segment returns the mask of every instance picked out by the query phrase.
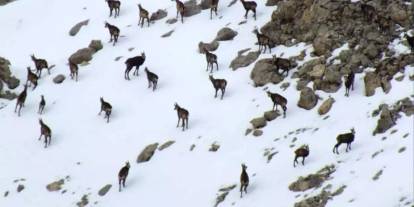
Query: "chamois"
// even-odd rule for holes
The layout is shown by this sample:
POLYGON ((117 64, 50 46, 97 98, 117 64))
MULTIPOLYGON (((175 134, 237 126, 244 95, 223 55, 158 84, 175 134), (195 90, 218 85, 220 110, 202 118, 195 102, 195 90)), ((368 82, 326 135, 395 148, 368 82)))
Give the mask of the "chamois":
POLYGON ((43 135, 45 139, 44 138, 45 147, 46 149, 49 144, 50 146, 51 141, 51 137, 52 133, 50 128, 41 120, 43 119, 39 119, 39 123, 41 127, 41 133, 38 140, 40 140, 43 135))
POLYGON ((214 64, 216 64, 216 68, 218 71, 217 55, 214 54, 209 52, 206 48, 203 48, 205 54, 207 65, 206 71, 208 71, 208 70, 210 66, 210 73, 212 73, 213 72, 214 64))
POLYGON ((27 78, 26 85, 30 86, 32 83, 33 85, 34 86, 32 90, 33 90, 37 87, 38 83, 38 76, 34 73, 31 71, 30 67, 27 67, 27 78))
POLYGON ((20 112, 22 107, 24 107, 24 105, 27 95, 27 87, 29 86, 25 85, 24 86, 24 90, 19 94, 17 98, 17 102, 15 108, 15 114, 17 110, 18 107, 18 116, 20 116, 20 112))
POLYGON ((244 18, 245 17, 247 19, 248 12, 251 10, 254 14, 254 18, 256 21, 256 13, 257 3, 254 1, 250 1, 240 0, 243 5, 244 9, 246 10, 244 18))
POLYGON ((345 78, 345 85, 346 89, 345 96, 349 96, 349 91, 350 89, 354 90, 354 81, 355 75, 353 71, 351 69, 351 71, 345 78))
POLYGON ((115 27, 117 26, 112 25, 107 22, 105 22, 105 28, 108 28, 110 35, 110 41, 108 42, 112 42, 113 40, 113 45, 114 47, 116 42, 117 43, 120 32, 119 28, 115 27))
POLYGON ((69 63, 70 75, 71 79, 76 79, 74 80, 78 81, 78 72, 79 68, 77 64, 73 63, 70 59, 69 61, 69 63))
POLYGON ((38 113, 41 114, 43 113, 46 103, 46 102, 43 95, 41 95, 41 100, 39 104, 39 106, 38 113))
POLYGON ((284 118, 285 116, 286 118, 287 103, 287 99, 279 94, 277 93, 272 93, 268 91, 267 92, 268 97, 270 97, 273 103, 273 104, 272 110, 277 110, 277 105, 280 105, 282 107, 283 111, 284 118))
POLYGON ((300 147, 301 148, 296 149, 294 153, 295 153, 294 166, 295 167, 297 166, 295 165, 299 162, 296 160, 300 157, 302 157, 302 165, 304 165, 305 158, 309 155, 309 147, 308 145, 304 145, 300 147))
POLYGON ((258 41, 259 47, 259 51, 261 54, 263 47, 264 49, 263 53, 267 52, 266 51, 266 47, 268 48, 270 53, 271 53, 271 47, 272 43, 270 38, 267 36, 259 32, 257 28, 256 27, 253 31, 254 35, 255 33, 258 41))
POLYGON ((132 68, 135 67, 135 70, 133 74, 134 75, 138 76, 139 67, 145 62, 146 57, 144 51, 143 53, 142 51, 141 56, 137 56, 130 58, 129 58, 125 61, 126 67, 126 68, 125 72, 124 77, 126 80, 130 80, 129 73, 132 68))
POLYGON ((247 193, 247 188, 249 184, 249 177, 246 171, 247 167, 245 164, 240 165, 242 166, 242 172, 240 178, 240 194, 241 192, 240 197, 242 198, 243 191, 244 191, 246 195, 247 193))
POLYGON ((115 14, 114 15, 115 19, 118 15, 119 16, 121 2, 117 0, 106 0, 107 4, 108 2, 108 8, 109 6, 110 13, 109 17, 113 16, 112 15, 113 10, 115 10, 115 14))
POLYGON ((178 118, 177 127, 179 127, 180 119, 182 120, 182 131, 184 131, 186 127, 188 130, 188 124, 189 112, 185 109, 181 107, 176 103, 175 102, 174 109, 174 110, 178 110, 177 111, 178 118))
POLYGON ((186 8, 185 7, 184 3, 179 0, 171 0, 176 2, 176 7, 177 11, 176 16, 177 20, 178 18, 179 13, 181 17, 181 21, 183 24, 183 18, 185 11, 186 8))
POLYGON ((409 36, 408 34, 404 34, 404 36, 407 40, 408 43, 411 48, 411 51, 414 52, 414 36, 409 36))
POLYGON ((125 182, 129 172, 130 165, 128 161, 127 161, 124 167, 121 168, 118 174, 119 188, 119 192, 121 192, 121 185, 124 189, 125 187, 125 182))
POLYGON ((221 90, 222 96, 221 94, 221 98, 222 100, 226 89, 227 81, 224 79, 214 79, 212 75, 210 75, 209 78, 211 81, 215 90, 215 97, 214 95, 215 99, 217 96, 218 90, 221 90))
POLYGON ((156 89, 158 80, 158 76, 154 73, 150 71, 149 71, 147 67, 144 68, 146 69, 144 69, 147 75, 148 84, 148 88, 154 87, 153 88, 153 92, 156 89))
POLYGON ((50 74, 50 69, 46 60, 44 59, 37 59, 33 53, 31 56, 31 58, 35 65, 38 77, 40 78, 41 76, 42 69, 46 69, 48 70, 48 74, 50 74))
POLYGON ((337 142, 334 147, 333 149, 333 153, 339 154, 338 149, 338 148, 342 143, 346 143, 347 144, 346 148, 346 152, 348 152, 348 150, 351 150, 351 144, 354 140, 355 136, 355 132, 354 128, 352 128, 350 133, 340 134, 336 137, 337 142))
POLYGON ((147 19, 148 26, 148 28, 150 24, 149 13, 149 12, 140 5, 142 4, 138 4, 139 10, 139 18, 138 27, 141 23, 141 28, 143 27, 145 19, 147 19))
POLYGON ((272 64, 276 67, 277 73, 281 74, 282 76, 286 71, 286 76, 287 78, 290 68, 291 70, 292 65, 290 60, 288 59, 276 57, 276 55, 273 55, 272 62, 272 64), (279 69, 282 69, 282 73, 279 73, 279 69))
POLYGON ((108 124, 109 120, 112 110, 112 108, 111 104, 108 104, 110 103, 104 101, 103 97, 100 98, 101 105, 101 109, 98 115, 100 115, 103 110, 105 113, 104 119, 105 118, 107 118, 107 122, 108 124))
POLYGON ((216 16, 218 15, 217 13, 219 0, 211 0, 210 3, 210 19, 212 19, 212 14, 214 10, 216 16))

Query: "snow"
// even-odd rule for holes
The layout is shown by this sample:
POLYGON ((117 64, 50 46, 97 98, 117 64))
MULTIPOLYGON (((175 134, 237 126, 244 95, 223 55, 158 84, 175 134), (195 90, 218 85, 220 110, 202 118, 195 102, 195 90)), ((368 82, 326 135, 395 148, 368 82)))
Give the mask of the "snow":
MULTIPOLYGON (((249 193, 241 199, 237 188, 231 192, 220 206, 291 206, 305 195, 289 191, 288 186, 299 177, 312 173, 329 164, 338 166, 333 179, 324 184, 333 184, 333 191, 343 185, 347 186, 344 193, 329 201, 327 206, 398 206, 401 197, 406 197, 406 201, 413 201, 413 164, 412 117, 403 117, 397 121, 397 133, 372 136, 378 117, 372 118, 370 113, 382 103, 391 104, 413 94, 413 87, 407 76, 414 74, 414 67, 407 67, 403 82, 393 80, 391 93, 385 94, 379 89, 373 97, 364 97, 363 74, 356 74, 355 90, 350 92, 350 98, 344 97, 344 87, 334 94, 316 92, 325 100, 330 94, 336 101, 326 121, 316 113, 322 101, 312 110, 306 111, 296 106, 299 96, 294 79, 284 79, 292 85, 284 92, 279 85, 267 85, 271 91, 280 93, 288 99, 287 117, 268 122, 261 137, 245 136, 245 130, 250 127, 249 121, 271 109, 272 104, 262 87, 255 88, 249 77, 253 65, 232 72, 228 66, 239 50, 247 48, 257 49, 256 38, 252 32, 255 26, 260 27, 267 22, 274 8, 259 3, 256 22, 250 14, 246 24, 238 25, 243 19, 244 11, 240 2, 228 8, 229 0, 220 1, 219 16, 209 20, 209 11, 184 19, 184 23, 166 24, 166 20, 175 16, 175 2, 157 0, 140 3, 150 12, 167 8, 168 17, 143 28, 138 27, 138 10, 135 1, 122 1, 120 18, 108 18, 109 11, 105 2, 75 0, 69 1, 48 0, 38 1, 15 1, 0 8, 0 24, 4 32, 0 33, 0 55, 10 60, 14 74, 21 80, 26 80, 26 66, 33 66, 29 56, 33 53, 55 65, 51 75, 43 75, 36 90, 30 90, 20 118, 13 111, 16 102, 0 101, 8 105, 0 110, 0 167, 0 193, 10 190, 10 195, 0 198, 0 206, 73 206, 85 194, 89 194, 90 205, 104 206, 213 206, 218 188, 240 182, 241 163, 246 163, 250 177, 249 193), (233 41, 221 42, 217 52, 220 71, 214 71, 214 78, 225 78, 229 84, 223 100, 214 99, 214 91, 208 77, 204 55, 197 53, 197 46, 200 41, 208 42, 214 39, 217 31, 227 25, 239 33, 233 41), (79 68, 79 82, 70 81, 67 59, 73 52, 88 45, 93 38, 103 40, 104 48, 95 54, 90 64, 79 68), (125 59, 139 54, 144 50, 147 58, 138 78, 131 75, 131 81, 124 80, 125 59), (136 164, 135 159, 144 146, 157 142, 161 144, 169 140, 177 141, 171 147, 157 152, 148 163, 136 164), (340 155, 331 154, 338 134, 347 132, 352 127, 356 129, 356 140, 350 153, 344 153, 344 146, 340 146, 340 155), (173 106, 175 102, 190 111, 189 130, 184 132, 175 127, 177 119, 173 106), (293 167, 293 149, 305 143, 310 145, 310 153, 305 166, 293 167), (37 140, 40 131, 38 121, 41 117, 52 130, 52 144, 46 150, 42 142, 37 140), (132 164, 124 192, 117 192, 117 173, 128 159, 132 164), (98 113, 100 96, 113 105, 113 112, 109 125, 98 113), (119 26, 122 35, 115 47, 108 43, 109 37, 104 21, 119 26), (45 185, 68 175, 71 181, 64 183, 65 194, 47 191, 45 185), (144 70, 145 65, 159 76, 158 89, 154 92, 148 88, 144 70), (89 23, 74 38, 68 35, 69 30, 75 23, 90 18, 89 23), (36 112, 42 93, 47 101, 44 115, 39 116, 36 112), (278 152, 269 163, 263 155, 265 148, 273 148, 278 152), (112 188, 105 197, 98 197, 97 191, 106 184, 113 184, 112 188), (24 178, 25 189, 18 195, 14 179, 24 178), (53 84, 52 79, 60 73, 68 77, 61 85, 53 84), (207 151, 214 141, 222 146, 216 153, 207 151), (311 128, 304 133, 287 135, 299 128, 311 128), (381 168, 384 172, 377 182, 371 179, 381 168), (159 37, 173 28, 174 32, 168 39, 159 37), (289 147, 292 137, 298 137, 294 148, 289 147), (373 159, 371 155, 381 149, 385 150, 373 159), (400 147, 407 147, 404 152, 398 153, 400 147), (188 150, 192 144, 197 145, 193 151, 188 150), (117 56, 122 56, 121 60, 113 61, 117 56), (408 132, 408 138, 402 138, 408 132)), ((279 56, 283 52, 285 57, 297 55, 306 48, 306 60, 310 59, 311 46, 301 43, 290 48, 279 46, 271 51, 279 56)), ((304 192, 313 195, 321 190, 317 189, 304 192)), ((393 46, 405 50, 398 41, 393 46)), ((262 54, 260 58, 270 57, 272 54, 262 54)), ((21 85, 16 92, 23 90, 21 85)))

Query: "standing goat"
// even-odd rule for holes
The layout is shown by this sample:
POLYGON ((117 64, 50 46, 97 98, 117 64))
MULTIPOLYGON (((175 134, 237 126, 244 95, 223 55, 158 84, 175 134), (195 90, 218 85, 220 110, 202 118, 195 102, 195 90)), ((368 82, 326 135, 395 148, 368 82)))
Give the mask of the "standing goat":
POLYGON ((227 81, 224 79, 214 79, 212 75, 210 75, 209 78, 211 81, 215 90, 215 97, 214 95, 215 99, 217 96, 218 90, 221 90, 222 96, 221 94, 221 98, 222 100, 226 89, 227 81))
POLYGON ((287 99, 279 94, 277 93, 272 93, 268 91, 267 92, 268 97, 270 97, 273 103, 273 104, 272 110, 277 110, 277 105, 280 105, 282 107, 283 111, 284 118, 285 116, 286 118, 287 103, 287 99))
POLYGON ((212 14, 214 10, 216 16, 218 15, 217 13, 219 0, 211 0, 210 3, 210 19, 212 19, 212 14))
POLYGON ((249 184, 249 177, 246 171, 247 167, 245 164, 240 165, 242 166, 242 172, 240 178, 240 194, 241 192, 240 197, 242 198, 243 191, 244 191, 246 195, 247 193, 247 188, 249 184))
POLYGON ((70 75, 71 79, 76 79, 74 80, 78 81, 78 72, 79 68, 77 64, 73 63, 69 58, 69 63, 70 75))
POLYGON ((273 55, 272 60, 272 64, 277 67, 276 68, 277 73, 283 75, 286 71, 286 78, 288 75, 289 71, 292 67, 291 61, 289 59, 281 58, 280 58, 275 55, 273 55), (279 73, 279 69, 282 69, 282 73, 279 73))
POLYGON ((304 165, 305 158, 309 155, 309 147, 308 145, 304 145, 299 148, 295 150, 295 157, 294 162, 294 166, 295 168, 297 163, 298 163, 297 159, 300 157, 302 157, 302 165, 304 165))
POLYGON ((349 91, 350 89, 354 90, 354 81, 355 75, 353 71, 351 69, 351 71, 345 78, 345 85, 346 89, 345 96, 349 96, 349 91))
POLYGON ((41 133, 38 140, 40 140, 43 135, 45 139, 44 138, 45 147, 46 149, 49 144, 50 146, 51 141, 51 137, 52 133, 50 128, 41 120, 43 119, 39 119, 39 123, 41 127, 41 133))
POLYGON ((404 36, 407 40, 408 43, 411 48, 411 51, 414 52, 414 36, 409 36, 408 34, 404 34, 404 36))
POLYGON ((125 61, 126 67, 125 74, 124 72, 124 77, 126 80, 130 80, 129 73, 132 68, 135 67, 135 70, 133 74, 134 75, 138 76, 139 68, 145 61, 146 57, 144 51, 143 53, 142 51, 141 56, 137 56, 130 58, 129 58, 125 61))
POLYGON ((48 70, 48 74, 50 74, 50 69, 46 60, 44 59, 37 59, 33 53, 31 56, 31 58, 35 65, 38 77, 40 78, 41 76, 42 69, 46 69, 48 70))
POLYGON ((171 0, 176 2, 176 7, 177 11, 176 16, 177 20, 178 18, 179 13, 181 17, 181 21, 183 24, 183 17, 186 9, 184 3, 179 0, 171 0))
POLYGON ((182 131, 184 131, 186 127, 186 129, 188 129, 188 125, 189 113, 187 110, 181 107, 176 103, 175 103, 174 107, 174 110, 178 111, 177 112, 178 118, 177 127, 179 127, 180 119, 182 120, 182 131))
POLYGON ((124 189, 125 188, 125 184, 127 176, 128 176, 130 165, 128 161, 127 161, 124 167, 121 168, 118 174, 119 188, 119 192, 121 192, 121 185, 124 189))
POLYGON ((257 3, 254 1, 250 1, 240 0, 243 5, 244 8, 246 12, 245 11, 245 16, 243 16, 247 19, 248 12, 251 10, 254 14, 254 18, 256 21, 256 13, 257 3))
POLYGON ((110 41, 108 42, 112 42, 113 40, 113 45, 114 47, 116 43, 117 43, 120 32, 119 28, 115 26, 110 24, 107 22, 105 22, 105 28, 108 28, 110 35, 110 41))
POLYGON ((41 100, 39 104, 39 106, 38 113, 41 114, 43 113, 46 103, 46 102, 43 95, 41 95, 41 100))
POLYGON ((267 52, 266 51, 266 47, 268 48, 270 53, 271 53, 271 49, 272 43, 271 39, 267 36, 259 32, 257 28, 256 27, 253 31, 254 35, 255 33, 258 41, 259 47, 259 51, 261 54, 263 47, 264 49, 263 53, 267 52))
POLYGON ((351 150, 351 144, 354 140, 355 136, 355 132, 354 128, 352 128, 350 133, 340 134, 336 137, 337 142, 334 147, 333 149, 333 153, 339 154, 338 149, 339 146, 343 143, 347 144, 346 148, 346 152, 348 152, 348 150, 351 150))
POLYGON ((149 12, 140 5, 142 4, 138 4, 139 10, 139 18, 138 27, 141 23, 141 28, 143 27, 145 19, 147 20, 148 26, 148 28, 150 24, 149 13, 149 12))
POLYGON ((147 75, 148 84, 148 88, 154 87, 153 88, 153 92, 156 89, 158 80, 158 76, 154 73, 150 71, 149 71, 147 67, 145 67, 145 71, 147 75))
POLYGON ((108 8, 109 6, 110 13, 109 17, 113 16, 112 15, 113 10, 115 10, 115 14, 114 15, 115 19, 118 15, 119 16, 121 2, 117 0, 106 0, 107 4, 108 2, 108 8))
POLYGON ((210 66, 210 73, 212 73, 213 72, 214 64, 216 65, 216 69, 218 70, 218 68, 217 55, 214 54, 209 52, 206 48, 203 48, 206 58, 207 66, 206 70, 207 72, 210 66))
POLYGON ((17 110, 18 107, 18 116, 20 116, 20 112, 22 107, 24 107, 24 105, 27 95, 27 85, 24 85, 24 90, 19 94, 17 98, 17 102, 15 108, 15 114, 17 110))
POLYGON ((105 113, 104 119, 105 117, 107 120, 107 124, 109 121, 109 119, 112 111, 112 107, 109 103, 104 101, 103 97, 100 98, 101 105, 101 109, 99 113, 97 114, 100 115, 103 110, 105 113))
POLYGON ((31 71, 30 67, 27 67, 27 78, 26 85, 31 86, 29 85, 33 84, 33 89, 31 90, 33 90, 37 87, 38 83, 38 76, 34 73, 31 71))

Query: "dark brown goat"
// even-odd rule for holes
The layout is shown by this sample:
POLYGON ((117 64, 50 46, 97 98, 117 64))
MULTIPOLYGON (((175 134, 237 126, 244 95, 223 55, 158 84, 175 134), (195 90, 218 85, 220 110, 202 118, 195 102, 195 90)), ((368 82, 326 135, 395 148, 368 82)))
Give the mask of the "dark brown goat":
POLYGON ((50 146, 51 141, 51 137, 52 133, 51 129, 41 120, 43 119, 39 119, 39 123, 41 127, 41 133, 38 140, 40 140, 43 135, 45 139, 44 138, 45 147, 46 149, 49 144, 50 146))
POLYGON ((129 58, 125 61, 126 67, 125 74, 124 72, 124 77, 126 80, 130 80, 129 73, 132 68, 135 67, 135 70, 133 74, 134 75, 138 76, 139 68, 145 61, 146 57, 144 51, 143 53, 142 51, 141 56, 137 56, 130 58, 129 58))
POLYGON ((288 59, 276 57, 276 55, 273 55, 272 62, 273 65, 275 65, 277 73, 281 74, 282 76, 286 71, 286 77, 288 76, 289 72, 289 71, 292 67, 292 64, 290 60, 288 59), (282 69, 282 73, 279 73, 279 69, 282 69))
POLYGON ((148 26, 148 28, 150 24, 149 13, 149 12, 140 5, 142 4, 138 4, 139 10, 139 18, 138 27, 140 24, 142 28, 143 27, 145 19, 147 20, 148 26))
POLYGON ((414 52, 414 36, 409 36, 408 34, 404 34, 404 36, 407 40, 408 43, 410 47, 412 52, 414 52))
POLYGON ((24 107, 24 105, 27 95, 27 85, 24 85, 24 90, 18 95, 16 104, 15 109, 15 114, 17 111, 17 107, 18 109, 18 116, 20 116, 20 112, 22 107, 24 107))
POLYGON ((259 47, 259 51, 261 54, 262 50, 263 49, 264 49, 263 53, 267 52, 266 51, 266 48, 268 48, 270 53, 271 53, 271 49, 272 43, 271 39, 267 36, 259 32, 257 28, 256 27, 253 31, 254 35, 255 33, 258 41, 259 47))
POLYGON ((218 90, 221 90, 222 96, 221 94, 221 99, 223 99, 223 95, 224 96, 227 84, 227 81, 224 79, 214 79, 212 75, 210 75, 209 78, 211 81, 215 90, 215 97, 214 95, 215 99, 217 96, 218 90))
POLYGON ((46 102, 43 95, 41 95, 41 100, 39 104, 39 106, 38 113, 41 114, 43 113, 46 103, 46 102))
POLYGON ((246 171, 247 167, 245 164, 240 165, 242 166, 242 172, 240 178, 240 196, 241 198, 244 190, 245 194, 247 194, 247 188, 249 184, 249 177, 246 171))
POLYGON ((156 87, 157 87, 158 77, 156 74, 148 70, 147 66, 145 69, 145 71, 147 75, 148 84, 148 88, 149 88, 153 87, 153 91, 155 91, 156 87))
POLYGON ((100 98, 101 105, 101 109, 98 115, 100 115, 103 110, 105 113, 104 119, 105 118, 106 118, 108 123, 109 121, 109 119, 112 111, 112 107, 110 103, 109 105, 109 103, 104 101, 103 97, 100 98))
POLYGON ((250 10, 255 14, 253 15, 255 20, 256 20, 256 13, 257 3, 254 1, 250 1, 240 0, 246 12, 245 11, 245 16, 243 17, 247 18, 248 13, 250 10))
POLYGON ((177 11, 176 16, 177 20, 178 18, 179 13, 181 17, 181 21, 183 24, 183 17, 185 13, 186 8, 185 7, 184 3, 179 0, 171 0, 176 2, 176 9, 177 11))
POLYGON ((212 19, 212 15, 214 11, 216 16, 219 14, 217 13, 219 0, 211 0, 210 3, 210 19, 212 19))
POLYGON ((334 147, 333 149, 333 153, 339 154, 338 149, 339 146, 343 143, 347 144, 346 148, 346 152, 348 152, 348 150, 351 150, 351 144, 354 140, 355 136, 355 132, 354 128, 352 128, 350 133, 340 134, 336 137, 337 142, 334 147))
POLYGON ((184 132, 185 128, 188 129, 188 125, 189 113, 187 110, 181 107, 176 103, 175 103, 174 107, 174 110, 178 111, 177 112, 178 118, 177 127, 179 127, 180 119, 182 120, 182 129, 184 132))
POLYGON ((31 86, 29 85, 33 84, 33 89, 31 90, 33 90, 37 87, 38 83, 38 76, 34 73, 32 72, 30 67, 27 67, 27 78, 26 85, 31 86))
POLYGON ((355 75, 353 71, 351 71, 345 78, 345 85, 346 89, 345 96, 349 96, 349 91, 350 89, 354 90, 354 81, 355 75))
POLYGON ((277 110, 277 105, 280 105, 282 107, 283 111, 284 118, 285 116, 286 118, 287 103, 287 99, 279 94, 277 93, 272 93, 268 91, 267 92, 268 97, 270 97, 273 103, 273 104, 272 110, 277 110))
POLYGON ((108 28, 110 35, 110 41, 108 42, 112 42, 113 40, 113 45, 114 47, 116 43, 117 43, 120 32, 119 28, 115 26, 110 24, 107 22, 105 22, 105 28, 108 28))
POLYGON ((299 148, 295 150, 295 157, 294 162, 294 166, 295 168, 297 163, 298 163, 297 159, 300 157, 302 157, 302 165, 304 165, 305 158, 309 155, 309 147, 308 145, 304 145, 299 148))
POLYGON ((76 79, 74 80, 78 81, 78 72, 79 68, 78 65, 69 60, 69 64, 70 74, 71 79, 76 79))
POLYGON ((218 68, 217 55, 214 54, 209 52, 206 48, 202 48, 204 49, 205 56, 206 58, 207 66, 206 70, 207 72, 210 66, 210 73, 212 73, 213 72, 214 64, 216 65, 216 70, 218 70, 218 68))
POLYGON ((46 69, 48 70, 48 74, 50 74, 50 69, 46 60, 44 59, 37 59, 33 53, 31 56, 31 58, 35 65, 38 77, 40 78, 41 76, 42 69, 46 69))
POLYGON ((119 16, 120 9, 121 3, 121 2, 117 0, 106 0, 107 3, 110 11, 110 13, 109 17, 113 16, 112 15, 113 9, 115 12, 114 17, 117 18, 115 17, 119 16))
POLYGON ((121 192, 121 187, 125 188, 125 184, 126 180, 127 177, 129 172, 130 166, 129 162, 126 162, 125 166, 121 168, 118 174, 119 188, 119 192, 121 192))

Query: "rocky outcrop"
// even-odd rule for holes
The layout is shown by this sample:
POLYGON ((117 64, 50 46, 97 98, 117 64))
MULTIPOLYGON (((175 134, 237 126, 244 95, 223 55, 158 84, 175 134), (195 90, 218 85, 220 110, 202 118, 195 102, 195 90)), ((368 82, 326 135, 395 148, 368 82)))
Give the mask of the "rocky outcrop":
POLYGON ((365 88, 365 95, 369 97, 369 96, 373 96, 375 93, 376 88, 381 87, 381 80, 379 76, 374 72, 367 72, 364 78, 365 88))
MULTIPOLYGON (((20 83, 20 81, 12 75, 10 67, 11 64, 10 64, 9 60, 6 59, 2 57, 0 57, 0 83, 1 81, 3 82, 7 85, 9 89, 13 89, 17 88, 20 83)), ((0 95, 2 92, 2 90, 0 90, 0 95)), ((4 89, 4 87, 1 88, 4 89)))
POLYGON ((378 108, 378 109, 373 111, 373 117, 379 116, 377 115, 380 114, 380 116, 377 122, 377 125, 373 132, 373 135, 384 133, 389 129, 396 125, 397 120, 401 117, 400 112, 404 113, 406 116, 410 116, 414 115, 414 101, 407 97, 401 100, 397 101, 394 105, 390 106, 386 104, 381 104, 378 108))
POLYGON ((289 190, 293 191, 294 192, 302 192, 312 188, 315 188, 321 186, 325 181, 329 179, 331 174, 336 171, 335 170, 335 166, 331 165, 330 166, 326 166, 314 174, 310 174, 305 177, 299 177, 298 180, 289 185, 289 190))
POLYGON ((158 145, 158 143, 154 143, 154 144, 149 145, 146 147, 144 149, 138 156, 137 159, 137 163, 139 163, 146 162, 150 160, 154 154, 156 149, 157 149, 158 145))
POLYGON ((82 27, 88 25, 89 21, 89 19, 82 21, 73 26, 70 30, 69 33, 70 36, 74 36, 79 32, 82 27))
POLYGON ((218 31, 218 32, 215 39, 217 41, 226 41, 233 40, 234 37, 237 36, 238 33, 230 28, 226 27, 218 31))
POLYGON ((265 84, 272 83, 277 84, 283 81, 283 77, 275 70, 275 66, 272 64, 272 60, 270 58, 266 59, 262 59, 256 62, 256 63, 250 75, 250 77, 254 82, 255 86, 264 86, 265 84))
POLYGON ((297 105, 301 108, 308 110, 309 110, 315 107, 318 101, 318 99, 316 95, 312 89, 308 87, 305 87, 305 88, 301 90, 300 97, 300 98, 297 105))

